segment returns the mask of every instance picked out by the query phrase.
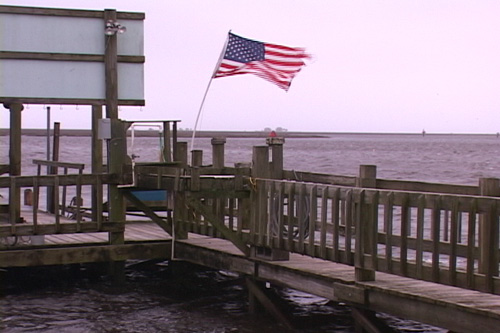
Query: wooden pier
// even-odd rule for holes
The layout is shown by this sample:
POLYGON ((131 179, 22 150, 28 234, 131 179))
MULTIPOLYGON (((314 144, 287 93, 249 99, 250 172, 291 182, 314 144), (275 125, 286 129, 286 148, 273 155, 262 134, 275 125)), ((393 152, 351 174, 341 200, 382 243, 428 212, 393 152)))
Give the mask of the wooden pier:
POLYGON ((98 74, 86 78, 92 81, 71 85, 80 79, 77 71, 60 71, 51 77, 53 84, 33 84, 42 90, 30 97, 24 90, 23 75, 12 75, 6 82, 15 93, 0 96, 0 101, 10 114, 9 143, 9 162, 0 164, 0 191, 8 194, 0 204, 0 268, 110 262, 110 271, 118 284, 123 278, 125 260, 184 260, 221 270, 229 270, 247 277, 250 311, 258 302, 280 320, 287 319, 261 289, 261 282, 267 282, 292 288, 351 305, 360 332, 385 332, 374 313, 381 312, 438 326, 454 332, 498 332, 500 326, 499 227, 500 205, 500 178, 482 178, 476 186, 466 186, 379 179, 375 165, 361 165, 357 177, 330 175, 283 169, 284 137, 267 138, 265 145, 254 146, 251 164, 226 166, 224 152, 226 137, 212 138, 212 164, 203 164, 203 151, 193 150, 189 159, 187 143, 178 141, 177 120, 148 121, 161 129, 162 144, 159 162, 135 163, 135 157, 127 153, 127 131, 135 121, 124 121, 118 118, 118 105, 144 105, 141 72, 145 58, 142 52, 142 13, 124 13, 113 10, 89 11, 7 6, 0 6, 0 12, 19 24, 8 25, 17 42, 28 43, 24 52, 14 49, 1 50, 0 58, 9 59, 19 74, 30 69, 25 65, 35 63, 43 70, 46 64, 72 61, 98 74), (37 166, 37 174, 21 175, 22 157, 21 130, 23 103, 92 105, 92 158, 90 172, 83 165, 61 161, 54 155, 52 160, 29 160, 37 166), (35 24, 51 24, 50 19, 100 34, 85 41, 93 43, 96 54, 82 54, 78 35, 45 36, 53 45, 69 47, 65 52, 31 49, 31 32, 47 30, 35 24), (118 54, 118 20, 133 20, 128 29, 137 29, 124 42, 132 43, 134 54, 118 54), (137 70, 120 73, 120 80, 138 85, 125 90, 132 95, 118 96, 118 71, 132 67, 137 70), (159 198, 145 200, 139 192, 159 192, 159 198), (104 91, 93 90, 82 96, 82 87, 101 87, 104 91), (54 96, 53 87, 63 87, 65 94, 54 96), (103 163, 103 146, 107 148, 107 164, 103 163), (44 20, 29 20, 32 15, 44 16, 44 20), (53 42, 55 37, 67 38, 58 43, 53 42), (42 174, 41 165, 48 168, 47 174, 42 174), (46 192, 47 204, 40 202, 46 192))
MULTIPOLYGON (((122 174, 76 174, 0 177, 0 186, 18 194, 29 188, 33 194, 33 207, 19 205, 22 219, 18 220, 11 210, 4 211, 0 234, 3 239, 28 239, 32 242, 10 246, 5 241, 0 253, 0 267, 10 267, 97 262, 120 262, 131 259, 183 260, 247 276, 250 295, 279 317, 275 308, 259 291, 254 281, 264 281, 350 304, 359 323, 365 331, 376 332, 373 313, 382 312, 446 328, 455 332, 494 332, 500 324, 500 292, 498 230, 500 204, 498 179, 481 179, 478 187, 377 179, 375 166, 361 166, 359 177, 351 177, 282 170, 283 141, 272 138, 263 146, 254 147, 252 166, 228 167, 224 165, 224 140, 213 139, 213 165, 203 166, 201 156, 194 151, 192 162, 188 164, 186 144, 178 141, 169 161, 135 164, 133 176, 122 174), (141 217, 128 216, 136 221, 114 221, 103 200, 93 200, 95 207, 82 207, 79 200, 63 208, 63 193, 103 195, 106 185, 115 184, 119 192, 141 217), (38 197, 43 187, 52 187, 57 215, 40 212, 38 197), (134 190, 166 191, 163 201, 151 203, 134 196, 134 190), (121 243, 112 242, 117 236, 121 243)), ((64 167, 64 162, 50 162, 55 167, 64 167)))

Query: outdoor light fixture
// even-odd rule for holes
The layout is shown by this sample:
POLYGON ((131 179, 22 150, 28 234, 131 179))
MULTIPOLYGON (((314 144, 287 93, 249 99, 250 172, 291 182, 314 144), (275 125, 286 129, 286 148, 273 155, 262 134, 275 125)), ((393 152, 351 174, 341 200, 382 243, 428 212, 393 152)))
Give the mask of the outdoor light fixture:
POLYGON ((108 20, 106 23, 105 30, 105 35, 110 36, 114 35, 118 33, 120 34, 126 32, 126 27, 121 25, 120 23, 112 20, 108 20))

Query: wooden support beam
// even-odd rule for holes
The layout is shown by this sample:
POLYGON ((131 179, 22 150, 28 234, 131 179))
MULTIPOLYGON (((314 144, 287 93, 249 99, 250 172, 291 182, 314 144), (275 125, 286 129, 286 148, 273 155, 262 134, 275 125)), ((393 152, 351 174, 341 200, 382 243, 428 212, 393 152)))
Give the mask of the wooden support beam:
MULTIPOLYGON (((95 185, 100 182, 106 184, 118 184, 119 180, 116 175, 102 174, 100 175, 94 174, 80 175, 56 175, 40 176, 36 177, 38 186, 40 187, 53 185, 55 183, 55 179, 58 177, 59 185, 64 186, 79 185, 95 185)), ((34 186, 34 182, 35 177, 31 176, 21 176, 16 178, 16 186, 21 187, 30 187, 34 186)), ((6 188, 10 187, 10 181, 9 177, 0 177, 0 188, 6 188)))
MULTIPOLYGON (((17 176, 21 176, 21 161, 22 157, 21 140, 21 113, 24 108, 22 104, 16 103, 4 104, 4 106, 10 110, 10 135, 9 158, 9 173, 11 177, 17 176)), ((11 220, 14 224, 20 220, 20 188, 11 185, 9 196, 9 205, 11 220)))
MULTIPOLYGON (((105 69, 105 86, 106 108, 106 115, 111 121, 111 138, 108 152, 109 160, 108 173, 117 174, 121 180, 123 173, 123 169, 126 153, 126 135, 124 125, 118 118, 118 84, 117 53, 117 34, 105 35, 105 55, 104 59, 105 69)), ((125 223, 125 201, 122 194, 117 185, 110 185, 108 189, 109 217, 111 221, 125 223)), ((124 262, 110 264, 110 269, 116 283, 120 284, 124 283, 125 276, 124 271, 124 262)), ((109 233, 109 243, 115 245, 124 243, 124 232, 119 233, 109 233)), ((117 20, 117 14, 115 9, 106 9, 104 12, 104 22, 113 22, 117 20)))
POLYGON ((394 330, 378 318, 375 316, 375 312, 354 307, 350 309, 352 316, 356 324, 360 326, 364 332, 371 333, 386 333, 397 332, 394 330))
POLYGON ((67 248, 51 248, 27 250, 8 250, 0 251, 0 267, 17 267, 73 264, 82 263, 97 262, 122 261, 130 259, 141 259, 170 258, 171 244, 169 240, 161 243, 141 244, 104 245, 88 246, 82 246, 67 248))
POLYGON ((57 226, 56 224, 17 224, 14 233, 12 231, 10 225, 0 225, 0 237, 19 236, 41 235, 62 234, 70 234, 80 232, 84 233, 97 232, 123 232, 125 227, 123 223, 106 222, 101 225, 97 222, 84 222, 80 223, 80 230, 78 230, 78 225, 74 222, 72 223, 61 223, 57 226), (59 227, 59 230, 56 228, 59 227))
POLYGON ((9 147, 10 171, 9 170, 10 176, 17 176, 21 175, 21 160, 22 156, 21 147, 21 113, 24 108, 22 104, 16 103, 11 103, 9 104, 4 104, 4 107, 10 110, 10 143, 9 147))
POLYGON ((363 305, 367 304, 367 293, 365 289, 357 286, 348 284, 340 283, 334 283, 333 285, 334 293, 334 297, 337 299, 350 304, 354 304, 363 305))
POLYGON ((262 290, 260 286, 251 278, 246 278, 246 283, 249 290, 249 293, 255 297, 265 309, 281 323, 289 330, 294 330, 293 326, 284 314, 262 290))

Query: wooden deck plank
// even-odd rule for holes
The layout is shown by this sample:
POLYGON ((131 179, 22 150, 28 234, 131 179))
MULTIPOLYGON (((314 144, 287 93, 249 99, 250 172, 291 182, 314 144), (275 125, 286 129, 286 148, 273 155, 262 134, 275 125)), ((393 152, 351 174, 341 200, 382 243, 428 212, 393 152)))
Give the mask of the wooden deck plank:
POLYGON ((135 237, 135 235, 140 235, 144 237, 148 237, 148 239, 171 239, 170 235, 169 235, 165 231, 155 224, 143 223, 136 224, 126 224, 125 231, 125 236, 127 240, 127 236, 131 238, 135 237))

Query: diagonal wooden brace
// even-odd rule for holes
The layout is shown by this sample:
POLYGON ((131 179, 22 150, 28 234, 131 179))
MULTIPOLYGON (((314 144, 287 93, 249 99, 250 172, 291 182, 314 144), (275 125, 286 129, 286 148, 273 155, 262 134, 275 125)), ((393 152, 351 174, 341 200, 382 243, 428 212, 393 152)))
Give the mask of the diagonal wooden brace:
POLYGON ((123 190, 123 194, 126 198, 128 200, 133 204, 155 223, 157 224, 171 236, 172 236, 172 227, 160 217, 149 207, 145 204, 128 190, 123 190))
POLYGON ((205 218, 208 221, 227 239, 233 243, 245 256, 250 256, 250 249, 238 235, 233 231, 220 222, 214 214, 205 206, 197 200, 193 198, 189 197, 186 201, 187 205, 201 213, 205 218))

